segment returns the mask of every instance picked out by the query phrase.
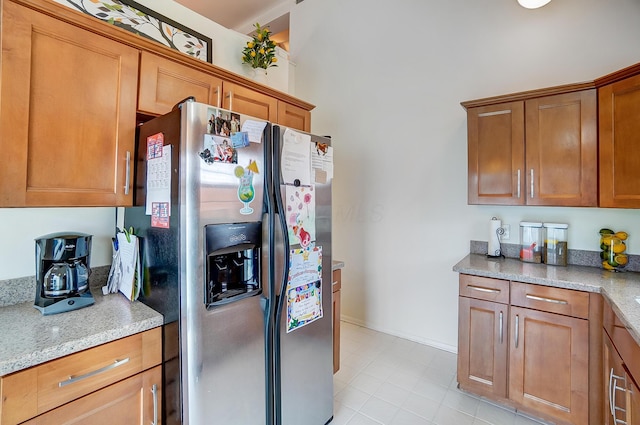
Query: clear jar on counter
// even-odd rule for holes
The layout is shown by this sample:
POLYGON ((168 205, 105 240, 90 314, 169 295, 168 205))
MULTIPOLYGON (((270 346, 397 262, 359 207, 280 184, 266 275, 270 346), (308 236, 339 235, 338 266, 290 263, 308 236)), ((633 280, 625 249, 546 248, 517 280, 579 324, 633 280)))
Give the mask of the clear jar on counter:
POLYGON ((543 262, 552 265, 567 266, 568 250, 567 234, 568 232, 568 224, 556 223, 544 223, 545 233, 543 256, 543 262))
POLYGON ((543 226, 541 222, 520 222, 520 239, 521 243, 520 256, 520 260, 525 262, 538 263, 542 263, 543 241, 543 226))

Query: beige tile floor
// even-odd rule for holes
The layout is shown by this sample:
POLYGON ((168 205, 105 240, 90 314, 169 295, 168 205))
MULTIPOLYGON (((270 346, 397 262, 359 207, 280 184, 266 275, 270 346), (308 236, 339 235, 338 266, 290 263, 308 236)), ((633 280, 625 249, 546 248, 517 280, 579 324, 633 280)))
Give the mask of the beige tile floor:
POLYGON ((341 321, 341 369, 334 376, 334 418, 331 425, 534 425, 541 425, 537 421, 514 411, 494 405, 459 390, 455 379, 456 367, 456 355, 445 351, 341 321))

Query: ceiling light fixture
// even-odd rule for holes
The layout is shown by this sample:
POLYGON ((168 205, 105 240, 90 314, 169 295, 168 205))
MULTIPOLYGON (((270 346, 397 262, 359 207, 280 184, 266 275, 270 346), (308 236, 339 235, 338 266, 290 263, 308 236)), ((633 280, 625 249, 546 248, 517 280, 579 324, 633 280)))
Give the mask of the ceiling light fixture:
POLYGON ((530 9, 534 9, 539 8, 545 5, 551 1, 549 0, 518 0, 518 3, 523 7, 530 9))

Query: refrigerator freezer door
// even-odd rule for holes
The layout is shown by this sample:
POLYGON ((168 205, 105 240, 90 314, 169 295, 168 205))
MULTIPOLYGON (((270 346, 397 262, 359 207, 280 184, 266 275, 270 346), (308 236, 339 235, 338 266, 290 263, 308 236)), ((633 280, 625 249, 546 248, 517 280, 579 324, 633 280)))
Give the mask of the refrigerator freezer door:
POLYGON ((266 423, 267 399, 266 392, 264 296, 261 292, 239 301, 208 308, 205 301, 206 278, 204 273, 205 253, 205 227, 213 224, 260 222, 262 218, 265 140, 240 146, 231 138, 220 132, 226 122, 236 119, 243 125, 248 118, 200 103, 187 103, 182 118, 182 137, 181 164, 183 184, 181 188, 182 238, 181 263, 186 266, 182 269, 181 295, 182 377, 185 406, 184 419, 186 423, 198 425, 217 423, 225 424, 252 425, 266 423))
MULTIPOLYGON (((280 293, 279 320, 278 332, 276 339, 279 349, 276 356, 276 372, 279 376, 280 397, 276 409, 277 423, 283 425, 316 424, 320 425, 328 423, 333 418, 333 350, 331 286, 332 282, 331 267, 331 178, 325 184, 315 183, 315 212, 316 236, 315 245, 322 248, 322 276, 321 287, 323 314, 322 318, 287 333, 286 301, 282 294, 282 282, 277 282, 277 289, 280 293)), ((286 128, 274 126, 274 150, 281 148, 282 136, 286 128)), ((330 145, 330 139, 311 135, 311 143, 318 142, 330 145)), ((281 255, 276 262, 280 267, 275 276, 282 278, 284 261, 281 255)), ((282 229, 278 232, 279 246, 283 246, 283 239, 288 237, 286 229, 282 229)), ((280 198, 284 199, 287 186, 276 184, 280 189, 280 198)), ((291 241, 290 248, 301 248, 297 241, 291 241)), ((281 182, 280 173, 275 169, 275 180, 281 182)), ((278 209, 286 211, 286 203, 278 209)), ((276 165, 280 162, 276 157, 276 165)))

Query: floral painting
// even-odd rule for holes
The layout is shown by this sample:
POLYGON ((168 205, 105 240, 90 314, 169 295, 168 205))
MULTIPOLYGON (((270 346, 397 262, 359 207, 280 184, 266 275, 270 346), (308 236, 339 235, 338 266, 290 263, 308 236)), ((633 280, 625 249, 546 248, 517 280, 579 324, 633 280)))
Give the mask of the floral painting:
POLYGON ((149 9, 130 0, 55 0, 67 6, 144 37, 155 41, 198 59, 212 63, 212 39, 189 29, 149 9))

